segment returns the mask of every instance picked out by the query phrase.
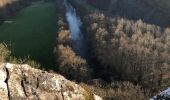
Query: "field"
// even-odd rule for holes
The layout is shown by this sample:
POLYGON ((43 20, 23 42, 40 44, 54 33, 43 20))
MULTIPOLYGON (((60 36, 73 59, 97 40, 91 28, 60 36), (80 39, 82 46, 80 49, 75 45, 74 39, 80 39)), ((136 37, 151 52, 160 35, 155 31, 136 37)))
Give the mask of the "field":
POLYGON ((2 42, 6 43, 11 50, 12 52, 12 56, 19 58, 19 57, 24 58, 24 57, 29 55, 30 59, 34 60, 38 62, 42 65, 47 67, 54 67, 55 62, 54 59, 53 49, 55 41, 56 31, 56 15, 54 3, 37 3, 25 8, 19 12, 14 16, 13 16, 6 21, 1 25, 0 26, 0 42, 2 42))

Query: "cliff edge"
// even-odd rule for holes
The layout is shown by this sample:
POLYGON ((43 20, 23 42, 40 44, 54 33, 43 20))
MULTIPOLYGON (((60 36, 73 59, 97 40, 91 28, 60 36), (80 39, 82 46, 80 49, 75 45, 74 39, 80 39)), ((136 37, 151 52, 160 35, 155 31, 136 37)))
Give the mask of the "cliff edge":
MULTIPOLYGON (((80 86, 75 83, 70 81, 66 79, 62 76, 57 74, 52 73, 48 73, 48 72, 32 68, 29 65, 25 64, 21 65, 17 64, 3 63, 4 64, 0 64, 0 100, 87 100, 89 99, 89 95, 87 91, 85 90, 80 86)), ((98 96, 94 95, 94 100, 103 100, 98 96)))

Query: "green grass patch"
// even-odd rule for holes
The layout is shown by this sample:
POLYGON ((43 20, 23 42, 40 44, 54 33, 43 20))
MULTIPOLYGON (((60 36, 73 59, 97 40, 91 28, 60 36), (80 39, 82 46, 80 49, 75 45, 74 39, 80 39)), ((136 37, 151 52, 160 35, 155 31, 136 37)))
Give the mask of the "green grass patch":
POLYGON ((8 23, 3 23, 0 27, 0 42, 5 42, 10 48, 12 52, 12 56, 19 58, 19 57, 24 58, 24 57, 29 55, 31 57, 29 58, 38 62, 43 66, 55 67, 55 58, 53 52, 54 45, 56 34, 56 18, 55 3, 36 3, 26 8, 25 8, 19 12, 14 16, 8 19, 8 20, 13 22, 8 23))

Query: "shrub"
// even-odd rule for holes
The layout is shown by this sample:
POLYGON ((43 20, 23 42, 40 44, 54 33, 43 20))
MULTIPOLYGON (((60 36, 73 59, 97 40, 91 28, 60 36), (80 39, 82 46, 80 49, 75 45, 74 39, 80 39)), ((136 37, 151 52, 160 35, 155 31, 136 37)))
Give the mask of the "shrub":
POLYGON ((8 61, 11 63, 16 64, 27 64, 34 68, 41 69, 39 68, 43 68, 40 63, 39 63, 35 61, 30 59, 29 56, 24 58, 17 58, 10 56, 8 61))
POLYGON ((89 85, 83 83, 79 84, 87 91, 88 91, 91 97, 94 95, 92 94, 96 94, 100 96, 105 100, 146 100, 150 97, 146 95, 144 95, 144 91, 142 90, 140 86, 136 85, 131 84, 133 83, 127 82, 117 82, 115 81, 109 84, 103 84, 97 83, 100 84, 100 85, 93 84, 89 85))
POLYGON ((6 60, 9 56, 11 52, 10 51, 5 44, 0 43, 0 61, 1 63, 6 61, 6 60))

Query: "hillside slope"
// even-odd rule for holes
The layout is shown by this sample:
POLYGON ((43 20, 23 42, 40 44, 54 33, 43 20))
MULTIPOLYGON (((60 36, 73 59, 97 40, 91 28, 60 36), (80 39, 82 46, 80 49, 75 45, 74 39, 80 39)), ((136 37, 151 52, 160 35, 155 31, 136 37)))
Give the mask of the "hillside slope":
POLYGON ((12 15, 13 15, 19 10, 25 7, 26 6, 30 5, 31 2, 28 0, 0 0, 0 23, 1 23, 5 20, 12 15))
POLYGON ((170 26, 170 18, 169 20, 170 14, 169 10, 170 8, 170 1, 166 0, 128 0, 128 3, 127 0, 107 0, 107 2, 104 0, 87 0, 89 3, 98 8, 102 10, 108 11, 108 13, 113 15, 115 16, 119 16, 124 17, 130 19, 136 20, 141 19, 146 22, 149 23, 159 25, 164 27, 166 26, 170 26))

